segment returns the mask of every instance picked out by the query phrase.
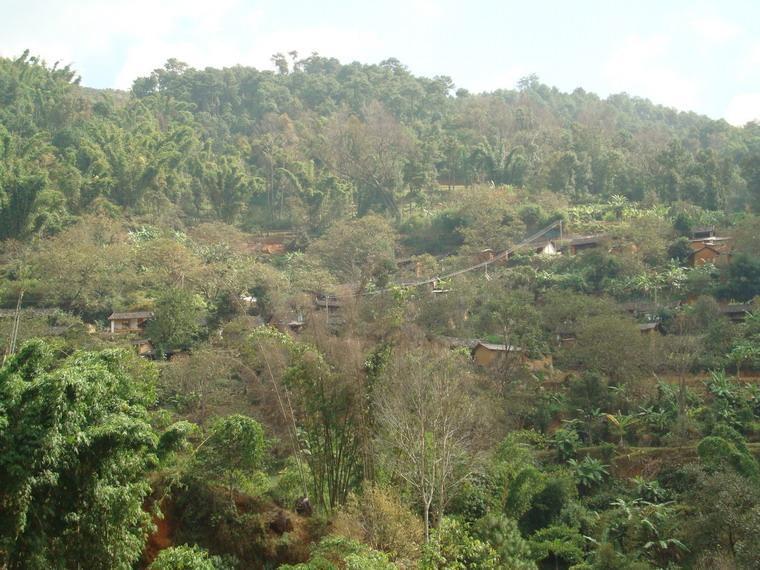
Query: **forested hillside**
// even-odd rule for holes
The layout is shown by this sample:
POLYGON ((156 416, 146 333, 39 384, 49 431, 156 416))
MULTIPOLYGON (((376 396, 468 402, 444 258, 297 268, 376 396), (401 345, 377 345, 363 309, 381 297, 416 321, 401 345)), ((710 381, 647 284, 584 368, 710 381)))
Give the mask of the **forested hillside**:
POLYGON ((243 67, 197 70, 173 59, 125 92, 84 88, 70 67, 49 66, 28 54, 0 65, 0 568, 299 569, 757 569, 760 502, 760 124, 738 127, 620 93, 604 99, 579 89, 568 95, 526 76, 514 90, 470 94, 445 77, 415 77, 396 59, 371 65, 293 54, 273 56, 276 72, 243 67))
POLYGON ((423 192, 439 184, 491 183, 525 189, 530 193, 550 191, 576 205, 621 196, 647 205, 685 201, 711 211, 758 209, 760 136, 756 123, 740 129, 693 114, 678 113, 623 94, 603 100, 580 89, 566 95, 528 76, 517 89, 478 95, 455 89, 449 77, 417 78, 395 59, 378 65, 344 64, 317 55, 304 59, 276 57, 278 73, 247 68, 196 70, 176 61, 135 82, 131 94, 82 90, 70 68, 49 69, 29 56, 0 61, 3 191, 0 201, 3 239, 53 234, 84 213, 99 210, 134 216, 160 213, 179 224, 218 220, 249 230, 286 226, 317 233, 338 218, 375 211, 401 216, 404 206, 425 206, 430 197, 423 192))

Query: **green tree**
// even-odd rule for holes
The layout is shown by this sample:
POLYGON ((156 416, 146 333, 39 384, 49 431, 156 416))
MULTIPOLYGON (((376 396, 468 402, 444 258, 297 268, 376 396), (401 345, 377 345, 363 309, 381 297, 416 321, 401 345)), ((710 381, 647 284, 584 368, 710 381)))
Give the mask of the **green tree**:
POLYGON ((203 472, 221 481, 226 485, 230 501, 234 506, 234 491, 237 484, 248 479, 261 464, 266 448, 263 428, 257 421, 249 417, 237 414, 217 419, 212 425, 209 434, 196 452, 196 457, 203 472))
POLYGON ((574 456, 580 446, 581 441, 577 431, 571 428, 560 428, 555 431, 552 437, 551 443, 556 448, 558 459, 562 461, 566 461, 574 456))
POLYGON ((356 220, 338 222, 327 231, 324 236, 310 245, 308 253, 314 256, 342 282, 365 286, 370 280, 387 279, 387 272, 395 270, 394 256, 395 238, 393 230, 386 220, 379 216, 366 216, 356 220))
POLYGON ((752 551, 751 544, 756 543, 757 523, 756 515, 760 499, 757 490, 757 484, 743 476, 731 471, 708 471, 693 468, 686 471, 688 486, 684 497, 693 510, 693 516, 686 521, 686 528, 691 544, 699 545, 703 551, 715 550, 728 552, 732 562, 736 563, 737 554, 752 551))
POLYGON ((257 180, 252 180, 247 174, 241 160, 236 157, 222 156, 207 168, 205 179, 207 191, 212 205, 221 219, 228 223, 234 223, 246 205, 249 198, 255 190, 257 180))
POLYGON ((529 543, 522 536, 515 521, 503 515, 489 514, 478 521, 474 528, 474 535, 490 545, 498 555, 500 567, 518 570, 533 570, 537 567, 533 562, 529 543))
POLYGON ((735 343, 728 355, 728 359, 735 364, 737 373, 737 378, 741 377, 742 366, 746 364, 756 364, 760 359, 760 344, 755 340, 741 339, 735 343))
POLYGON ((753 480, 760 480, 760 467, 757 462, 749 453, 743 444, 738 445, 722 437, 716 436, 709 436, 702 439, 697 447, 697 451, 703 464, 711 470, 732 470, 741 475, 753 480))
POLYGON ((512 380, 515 372, 520 367, 523 356, 538 357, 549 352, 540 325, 540 315, 533 305, 532 295, 526 290, 505 290, 500 282, 493 281, 483 286, 471 309, 473 323, 479 337, 484 338, 492 337, 500 343, 518 350, 510 350, 505 353, 499 364, 500 385, 502 389, 512 380))
POLYGON ((158 465, 156 453, 159 440, 150 425, 146 407, 154 403, 153 384, 156 374, 153 368, 119 351, 78 352, 64 359, 58 358, 52 348, 39 340, 27 344, 0 369, 0 535, 0 561, 9 568, 40 569, 44 568, 83 567, 96 569, 131 568, 140 556, 151 524, 150 515, 142 508, 151 489, 147 474, 158 465))
POLYGON ((530 510, 534 497, 544 490, 546 483, 546 475, 540 471, 536 466, 528 465, 515 474, 515 475, 509 483, 507 499, 504 506, 505 512, 510 516, 519 520, 526 513, 530 510))
MULTIPOLYGON (((36 207, 38 199, 49 183, 47 176, 35 166, 33 160, 28 157, 16 157, 14 147, 21 143, 15 138, 9 135, 0 124, 0 239, 19 238, 24 236, 36 207)), ((39 147, 39 142, 33 139, 27 146, 34 147, 35 141, 39 147)))
POLYGON ((101 314, 123 304, 126 291, 136 286, 131 276, 132 269, 128 250, 120 235, 121 225, 105 219, 85 216, 79 223, 68 228, 45 242, 45 246, 30 252, 26 268, 39 285, 38 293, 41 297, 41 304, 55 306, 84 315, 101 314), (120 273, 120 279, 113 279, 114 273, 120 273))
MULTIPOLYGON (((268 370, 267 380, 275 393, 275 405, 279 407, 288 428, 288 434, 297 461, 305 463, 310 473, 312 503, 329 514, 346 501, 351 490, 359 484, 362 472, 362 451, 367 393, 364 389, 361 374, 361 360, 346 358, 328 360, 327 355, 316 346, 305 342, 296 342, 286 335, 262 327, 249 338, 260 365, 268 370), (285 362, 280 376, 270 373, 275 353, 285 362)), ((346 357, 356 346, 352 344, 327 345, 337 354, 346 357)))
POLYGON ((739 301, 749 301, 756 296, 760 294, 760 257, 744 253, 738 253, 732 260, 725 273, 725 283, 718 291, 719 296, 725 299, 739 301))
POLYGON ((189 290, 177 288, 172 288, 167 290, 157 299, 154 311, 154 317, 148 322, 146 333, 159 350, 164 351, 168 349, 189 347, 202 331, 202 319, 205 314, 205 305, 199 297, 189 290))
POLYGON ((598 316, 587 319, 577 330, 577 339, 570 355, 578 366, 596 371, 608 376, 613 383, 619 384, 638 377, 652 365, 648 343, 633 323, 619 317, 598 316), (616 358, 610 358, 610 354, 615 354, 616 358))
POLYGON ((553 525, 539 530, 530 537, 530 547, 536 559, 540 561, 547 560, 551 561, 555 570, 581 562, 584 557, 584 539, 577 529, 562 525, 553 525))
POLYGON ((680 237, 669 244, 667 250, 667 254, 669 258, 677 261, 681 264, 687 263, 689 258, 694 251, 690 243, 689 238, 685 237, 680 237))
POLYGON ((673 502, 653 503, 639 499, 631 500, 617 499, 611 503, 610 524, 605 534, 619 547, 623 554, 633 557, 640 557, 662 567, 667 566, 669 562, 677 562, 689 549, 678 537, 678 512, 673 502))

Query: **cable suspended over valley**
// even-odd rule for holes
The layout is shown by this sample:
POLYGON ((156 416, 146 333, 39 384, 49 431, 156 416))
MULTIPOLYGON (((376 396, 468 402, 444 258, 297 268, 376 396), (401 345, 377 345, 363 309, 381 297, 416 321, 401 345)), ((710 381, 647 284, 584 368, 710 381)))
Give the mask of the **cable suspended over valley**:
POLYGON ((390 291, 398 287, 406 287, 410 288, 436 284, 437 282, 444 281, 475 270, 482 269, 487 269, 488 265, 494 264, 507 259, 514 253, 526 246, 531 244, 554 228, 560 227, 560 237, 562 234, 562 220, 558 220, 529 236, 519 243, 498 254, 492 258, 474 265, 447 273, 428 278, 423 280, 411 282, 402 282, 381 289, 359 293, 355 293, 356 296, 363 295, 372 295, 390 291))

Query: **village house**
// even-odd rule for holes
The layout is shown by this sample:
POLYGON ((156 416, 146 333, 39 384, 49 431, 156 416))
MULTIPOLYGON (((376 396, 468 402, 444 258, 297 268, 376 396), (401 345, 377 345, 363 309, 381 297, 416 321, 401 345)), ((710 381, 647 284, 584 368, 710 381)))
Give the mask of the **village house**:
POLYGON ((754 307, 751 303, 745 303, 741 304, 731 304, 723 306, 720 309, 721 314, 727 317, 734 322, 742 322, 748 314, 752 312, 754 307))
POLYGON ((646 336, 652 335, 656 331, 660 333, 662 329, 659 320, 654 322, 640 323, 637 326, 642 335, 648 335, 646 336))
POLYGON ((314 299, 314 303, 316 308, 320 310, 339 310, 342 305, 341 301, 334 295, 330 294, 320 293, 316 293, 314 299))
POLYGON ((335 295, 331 294, 318 293, 314 299, 315 306, 318 311, 324 311, 325 313, 327 325, 336 326, 336 327, 345 324, 345 320, 341 313, 344 306, 343 301, 335 295))
POLYGON ((480 251, 477 256, 477 262, 481 263, 490 261, 494 259, 495 255, 494 251, 491 248, 487 248, 480 251))
POLYGON ((706 226, 708 227, 695 228, 692 233, 692 239, 690 239, 690 245, 693 251, 689 259, 691 267, 698 267, 707 263, 711 263, 717 266, 726 266, 731 260, 733 237, 720 237, 716 235, 714 226, 706 226))
POLYGON ((549 240, 544 242, 534 242, 530 246, 536 254, 543 255, 555 255, 559 253, 557 246, 553 240, 549 240))
POLYGON ((660 313, 664 310, 677 310, 681 305, 680 301, 664 303, 656 303, 646 300, 639 300, 624 303, 623 308, 636 319, 646 320, 650 322, 659 320, 660 313))
POLYGON ((445 294, 451 292, 451 288, 447 288, 448 280, 435 279, 431 281, 432 293, 435 294, 445 294))
POLYGON ((712 226, 696 227, 692 229, 692 238, 695 240, 707 239, 710 238, 715 237, 715 227, 713 224, 712 226))
POLYGON ((497 365, 509 353, 520 353, 523 351, 519 348, 502 344, 497 344, 478 341, 471 350, 471 354, 475 363, 484 367, 491 367, 497 365))
POLYGON ((471 356, 476 364, 487 368, 494 367, 500 364, 506 357, 510 353, 517 355, 519 363, 534 371, 544 370, 552 367, 553 363, 551 355, 536 359, 530 359, 522 348, 509 345, 488 343, 480 341, 477 341, 471 350, 471 356))
POLYGON ((691 267, 699 267, 704 265, 710 263, 718 267, 723 267, 729 264, 731 259, 731 253, 727 248, 715 245, 703 245, 692 252, 688 259, 691 267))
POLYGON ((580 252, 599 247, 606 237, 604 234, 598 234, 594 235, 576 237, 566 240, 561 249, 568 251, 570 255, 575 255, 580 252))
POLYGON ((639 250, 639 246, 635 243, 619 241, 619 242, 612 244, 609 249, 610 253, 618 255, 634 255, 638 254, 639 250))
POLYGON ((282 332, 287 332, 300 333, 306 324, 306 320, 303 311, 299 310, 291 311, 283 318, 277 318, 273 316, 267 321, 267 324, 274 327, 282 332))
POLYGON ((470 351, 480 342, 476 339, 461 338, 438 335, 433 336, 428 339, 452 350, 461 349, 466 349, 470 351))
POLYGON ((702 245, 702 246, 692 252, 689 257, 689 266, 696 267, 702 266, 708 263, 713 263, 713 265, 720 256, 720 252, 711 246, 702 245))
POLYGON ((562 347, 571 347, 575 345, 576 339, 576 334, 574 329, 569 325, 559 326, 556 332, 556 340, 558 344, 562 347))
POLYGON ((689 240, 691 248, 695 251, 700 249, 705 246, 709 246, 714 247, 720 251, 725 252, 730 252, 732 248, 733 237, 729 236, 725 236, 723 237, 713 237, 701 239, 693 239, 689 240))
POLYGON ((243 293, 239 295, 239 299, 242 306, 246 308, 246 310, 256 309, 258 303, 258 299, 254 296, 247 293, 243 293))
POLYGON ((110 322, 110 329, 111 333, 123 333, 144 332, 147 323, 153 316, 153 312, 147 311, 136 311, 132 312, 114 312, 107 318, 110 322))

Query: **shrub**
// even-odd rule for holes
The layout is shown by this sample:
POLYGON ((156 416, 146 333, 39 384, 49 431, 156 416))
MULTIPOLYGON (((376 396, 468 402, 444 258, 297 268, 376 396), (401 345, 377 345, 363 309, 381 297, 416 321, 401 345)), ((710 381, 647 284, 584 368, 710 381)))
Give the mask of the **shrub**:
POLYGON ((575 529, 567 526, 557 525, 542 529, 533 534, 530 539, 530 547, 535 558, 542 561, 549 558, 556 568, 561 560, 564 566, 583 561, 583 548, 584 540, 582 535, 575 529))
POLYGON ((389 561, 385 553, 376 551, 358 541, 339 536, 327 536, 316 545, 308 562, 294 565, 281 565, 280 570, 331 570, 338 567, 348 570, 394 570, 398 567, 389 561))
POLYGON ((231 570, 235 567, 231 560, 216 556, 209 555, 207 551, 197 546, 192 546, 182 545, 165 549, 160 552, 149 568, 151 570, 231 570))
POLYGON ((499 556, 495 549, 488 543, 473 536, 465 524, 458 520, 450 517, 445 517, 442 521, 439 528, 433 532, 430 542, 424 546, 420 570, 465 570, 471 568, 487 570, 499 568, 499 556))
POLYGON ((388 553, 392 560, 416 560, 420 554, 420 546, 424 539, 424 531, 422 521, 409 509, 399 499, 391 490, 377 486, 367 485, 361 496, 351 495, 347 504, 337 515, 333 527, 333 533, 366 543, 373 548, 388 553))
POLYGON ((575 456, 577 450, 580 446, 580 438, 578 434, 574 429, 566 428, 562 428, 555 431, 552 440, 552 444, 555 448, 557 452, 557 456, 560 461, 566 461, 575 456))

